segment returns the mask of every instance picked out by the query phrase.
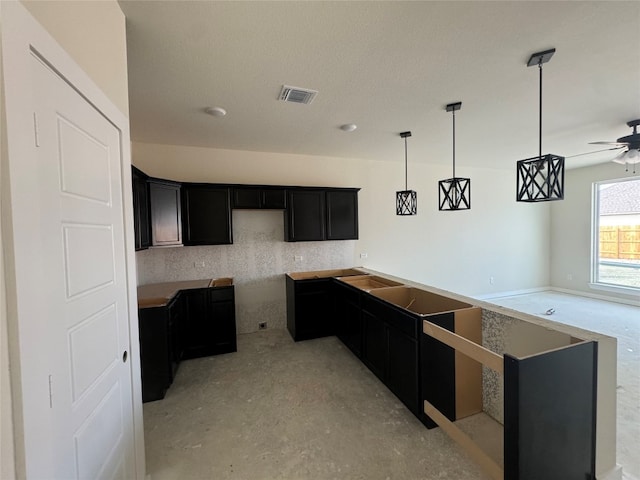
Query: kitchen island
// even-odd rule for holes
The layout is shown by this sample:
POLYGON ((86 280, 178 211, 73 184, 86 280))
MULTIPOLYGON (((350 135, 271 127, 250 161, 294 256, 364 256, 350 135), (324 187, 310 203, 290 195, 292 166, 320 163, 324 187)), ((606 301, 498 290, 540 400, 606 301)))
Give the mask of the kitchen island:
MULTIPOLYGON (((333 293, 324 299, 332 303, 335 314, 330 317, 335 326, 334 333, 344 340, 341 330, 348 324, 358 326, 351 334, 360 348, 344 343, 428 426, 438 425, 466 448, 493 478, 556 478, 616 478, 615 446, 616 384, 616 339, 569 326, 365 268, 357 268, 359 273, 377 277, 375 282, 328 276, 333 280, 333 293), (456 426, 456 420, 470 415, 484 415, 504 425, 504 459, 490 458, 456 426), (394 385, 393 374, 397 381, 398 363, 404 365, 405 379, 394 385), (427 300, 430 296, 445 301, 433 312, 427 300), (419 322, 419 343, 412 343, 411 329, 419 322), (415 381, 417 381, 418 411, 412 408, 415 381), (395 286, 380 285, 380 280, 400 284, 395 286), (350 300, 345 303, 345 291, 351 291, 350 300), (408 385, 412 388, 399 389, 398 385, 408 385), (401 337, 392 329, 400 327, 401 337)), ((287 281, 304 281, 311 277, 324 277, 316 272, 298 272, 287 275, 287 281)))

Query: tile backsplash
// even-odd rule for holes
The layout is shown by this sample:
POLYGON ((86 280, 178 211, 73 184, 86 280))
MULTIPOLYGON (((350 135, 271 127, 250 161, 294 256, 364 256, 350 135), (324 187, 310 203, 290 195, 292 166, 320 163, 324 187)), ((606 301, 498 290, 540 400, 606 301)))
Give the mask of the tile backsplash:
POLYGON ((285 273, 290 272, 353 267, 356 240, 312 242, 284 242, 284 216, 282 211, 260 210, 233 210, 232 215, 234 244, 230 245, 157 248, 141 251, 136 254, 139 285, 172 281, 225 277, 233 277, 236 297, 236 320, 238 333, 248 333, 258 330, 258 322, 267 322, 268 328, 286 328, 285 273))

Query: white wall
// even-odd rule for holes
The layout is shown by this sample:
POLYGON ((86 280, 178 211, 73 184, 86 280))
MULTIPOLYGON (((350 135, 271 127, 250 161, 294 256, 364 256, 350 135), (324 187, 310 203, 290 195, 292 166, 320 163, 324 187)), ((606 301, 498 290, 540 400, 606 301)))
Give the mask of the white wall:
POLYGON ((23 4, 43 27, 51 34, 62 47, 122 112, 127 117, 129 116, 126 35, 125 17, 116 0, 87 1, 83 0, 59 0, 40 1, 22 0, 23 4))
MULTIPOLYGON (((357 159, 348 159, 134 143, 132 149, 132 162, 149 175, 181 181, 359 187, 360 240, 355 243, 353 265, 362 266, 469 295, 543 287, 549 284, 549 205, 515 203, 515 164, 513 170, 461 169, 464 175, 472 177, 472 210, 463 212, 438 212, 437 207, 437 180, 450 177, 450 168, 423 164, 412 166, 409 187, 418 190, 418 215, 414 217, 399 217, 395 215, 395 191, 404 187, 404 172, 402 162, 379 162, 357 159), (367 253, 368 259, 361 259, 359 253, 367 253), (494 284, 488 282, 492 275, 494 284)), ((140 278, 148 278, 144 254, 138 254, 140 278)), ((295 270, 310 270, 309 265, 302 263, 295 270)))
POLYGON ((630 295, 592 289, 588 286, 590 281, 592 224, 592 186, 594 182, 608 180, 633 178, 632 172, 625 173, 623 166, 613 163, 606 163, 594 166, 568 170, 565 173, 565 196, 563 201, 553 203, 551 207, 551 243, 553 247, 551 253, 551 286, 592 295, 603 295, 628 300, 640 300, 639 295, 630 295), (572 280, 568 280, 568 275, 572 275, 572 280))
MULTIPOLYGON (((128 89, 125 30, 125 18, 116 0, 106 0, 99 2, 67 1, 23 2, 31 13, 63 47, 121 111, 128 117, 128 89)), ((9 355, 10 343, 13 339, 9 337, 6 292, 12 288, 12 276, 8 276, 4 262, 0 261, 0 478, 5 479, 15 478, 14 438, 11 400, 12 394, 9 379, 10 374, 9 355)), ((4 88, 0 96, 0 181, 2 185, 2 226, 9 223, 10 207, 7 202, 7 188, 6 167, 8 163, 5 124, 4 88)), ((4 252, 6 244, 4 237, 7 233, 5 229, 0 227, 0 251, 4 252)), ((2 29, 2 6, 0 1, 0 34, 2 29)), ((5 84, 0 65, 0 86, 5 84)), ((0 41, 0 49, 9 48, 0 41)))

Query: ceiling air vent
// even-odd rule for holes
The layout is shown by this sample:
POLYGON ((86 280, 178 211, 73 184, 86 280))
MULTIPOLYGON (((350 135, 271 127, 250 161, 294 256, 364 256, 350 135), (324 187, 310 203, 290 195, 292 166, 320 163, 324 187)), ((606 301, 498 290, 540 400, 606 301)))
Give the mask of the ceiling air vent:
POLYGON ((283 85, 278 99, 287 102, 306 104, 310 104, 313 100, 318 92, 314 90, 295 87, 283 85))

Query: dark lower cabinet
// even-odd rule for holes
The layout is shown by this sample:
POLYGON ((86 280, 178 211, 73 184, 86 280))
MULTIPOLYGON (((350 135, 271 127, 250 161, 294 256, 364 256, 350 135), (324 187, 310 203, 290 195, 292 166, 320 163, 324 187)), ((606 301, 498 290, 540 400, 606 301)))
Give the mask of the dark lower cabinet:
POLYGON ((363 328, 364 332, 363 337, 363 361, 372 372, 379 378, 385 382, 386 377, 386 367, 388 356, 387 328, 383 319, 376 316, 367 311, 363 310, 362 314, 363 328))
POLYGON ((419 400, 419 384, 418 369, 419 349, 417 340, 390 326, 388 329, 388 354, 387 363, 388 367, 386 384, 409 408, 414 414, 418 415, 422 410, 419 400))
POLYGON ((235 313, 234 286, 213 288, 195 289, 183 291, 185 302, 185 320, 183 353, 183 358, 188 359, 237 351, 235 313))
POLYGON ((139 308, 139 338, 140 344, 143 403, 162 399, 173 381, 180 362, 185 359, 233 352, 237 351, 236 336, 234 286, 182 290, 166 306, 139 308))
POLYGON ((180 326, 183 321, 183 307, 182 298, 179 294, 167 306, 139 309, 139 336, 141 359, 142 391, 143 402, 147 402, 162 399, 172 383, 181 357, 182 347, 179 334, 180 326))
POLYGON ((294 280, 286 275, 287 317, 287 328, 292 337, 296 341, 335 335, 334 303, 333 298, 333 279, 325 278, 302 280, 294 280))
POLYGON ((418 325, 419 321, 417 317, 401 311, 395 307, 366 294, 362 302, 363 336, 363 353, 362 357, 365 364, 416 416, 420 417, 419 386, 419 362, 418 325))
POLYGON ((355 288, 335 280, 334 284, 335 306, 336 332, 339 339, 360 359, 362 355, 363 331, 361 309, 360 302, 361 292, 355 288))

